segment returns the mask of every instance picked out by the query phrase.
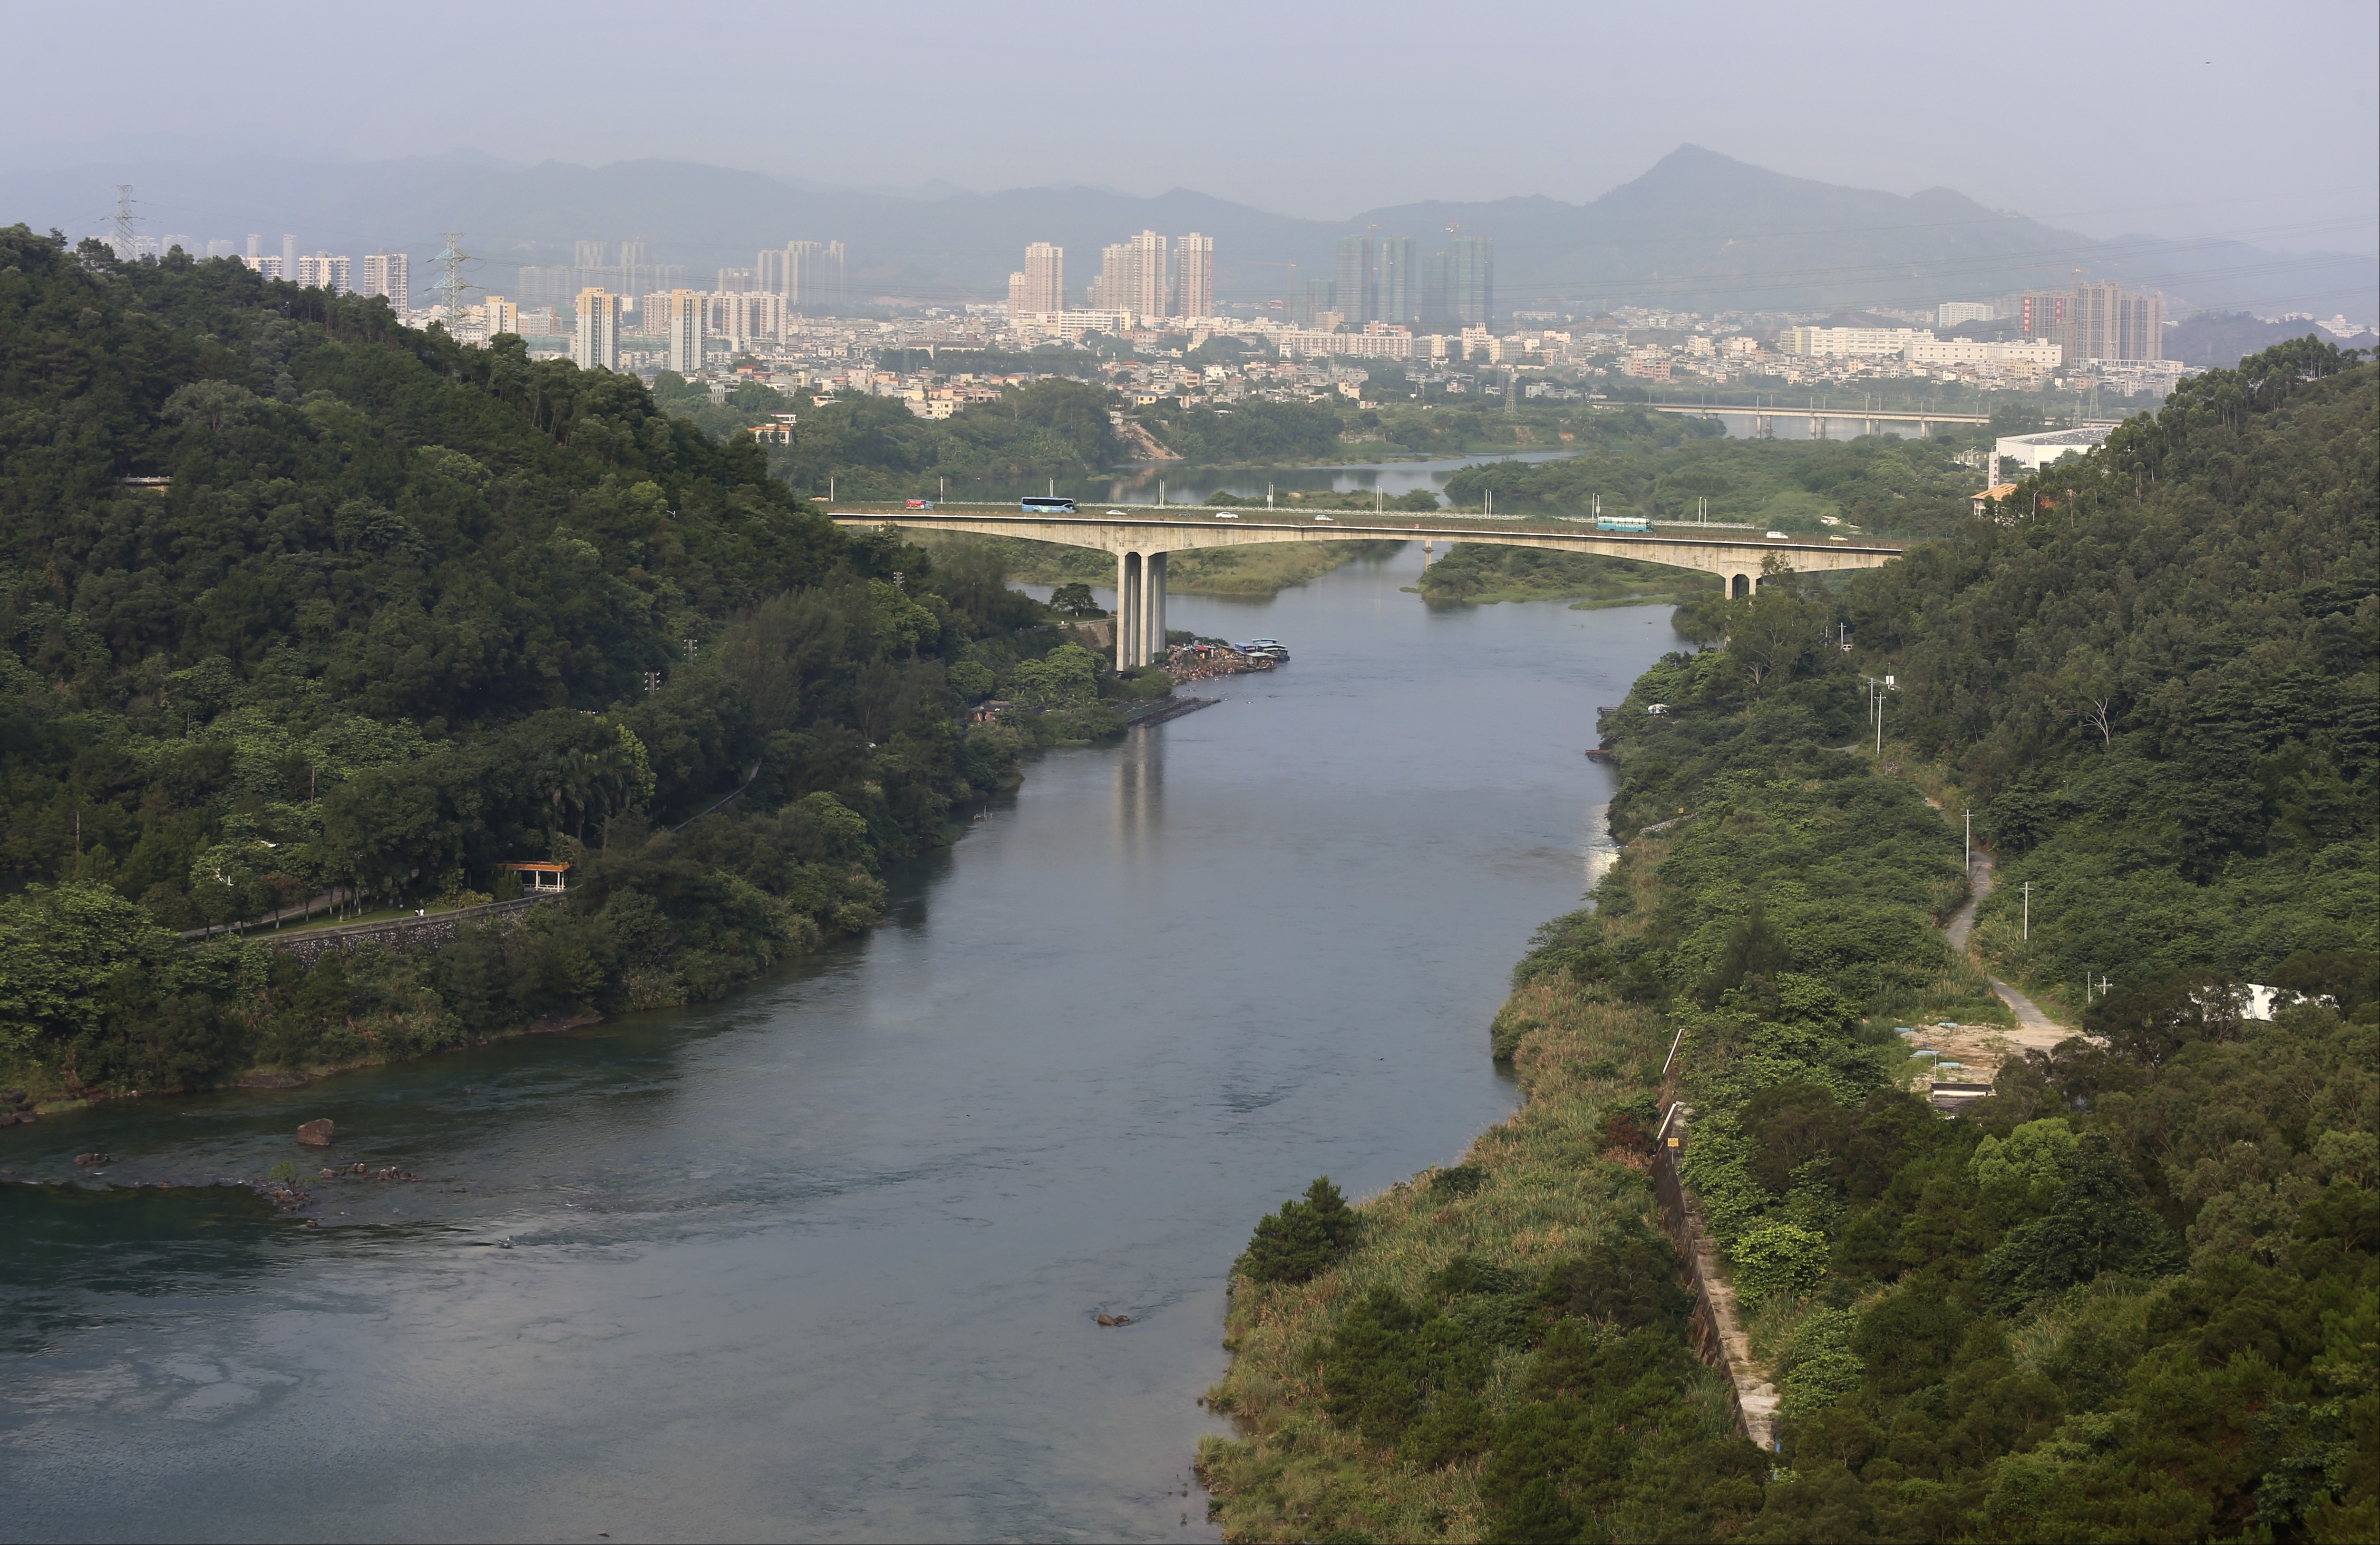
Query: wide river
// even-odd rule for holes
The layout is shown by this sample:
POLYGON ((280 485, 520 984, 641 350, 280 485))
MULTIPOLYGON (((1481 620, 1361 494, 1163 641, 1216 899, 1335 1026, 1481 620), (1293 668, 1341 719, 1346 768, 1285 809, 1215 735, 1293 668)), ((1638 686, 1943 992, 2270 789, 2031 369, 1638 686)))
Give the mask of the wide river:
POLYGON ((148 1099, 0 1132, 0 1535, 6 1539, 1201 1539, 1214 1537, 1188 1467, 1201 1433, 1222 1430, 1196 1402, 1224 1367, 1225 1273, 1257 1217, 1323 1172, 1356 1196, 1455 1156, 1515 1100, 1487 1057, 1487 1026, 1534 926, 1573 906, 1607 852, 1608 773, 1584 758, 1597 711, 1674 641, 1665 608, 1572 611, 1555 602, 1432 612, 1409 593, 1420 558, 1413 549, 1255 604, 1175 597, 1173 625, 1288 643, 1288 669, 1196 689, 1224 702, 1111 746, 1051 753, 952 851, 902 876, 885 928, 714 1003, 283 1090, 148 1099), (337 1121, 336 1163, 403 1166, 423 1181, 316 1180, 311 1228, 212 1179, 323 1162, 292 1129, 323 1115, 337 1121))

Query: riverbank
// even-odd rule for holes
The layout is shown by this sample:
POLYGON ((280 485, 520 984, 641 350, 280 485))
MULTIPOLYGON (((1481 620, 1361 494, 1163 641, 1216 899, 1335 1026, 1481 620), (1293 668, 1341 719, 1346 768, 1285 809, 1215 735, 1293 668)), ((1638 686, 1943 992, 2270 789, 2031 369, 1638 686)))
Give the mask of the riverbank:
POLYGON ((1503 547, 1455 541, 1445 556, 1426 569, 1415 593, 1432 605, 1479 604, 1539 600, 1572 600, 1580 609, 1649 604, 1682 604, 1718 586, 1716 576, 1621 558, 1503 547))
POLYGON ((788 961, 725 998, 273 1091, 230 1091, 93 1108, 0 1133, 0 1165, 69 1182, 0 1188, 0 1328, 7 1331, 12 1452, 79 1454, 74 1465, 23 1465, 9 1506, 22 1534, 52 1539, 179 1537, 198 1494, 216 1532, 262 1538, 334 1495, 336 1538, 774 1538, 789 1528, 832 1539, 1214 1540, 1189 1465, 1200 1434, 1223 1428, 1191 1398, 1221 1373, 1227 1265, 1281 1176, 1327 1169, 1357 1194, 1456 1154, 1512 1108, 1513 1086, 1448 1027, 1499 999, 1516 939, 1576 897, 1608 778, 1544 721, 1576 722, 1673 642, 1657 613, 1502 607, 1436 617, 1396 592, 1419 568, 1410 549, 1381 574, 1351 566, 1264 603, 1177 598, 1172 625, 1204 635, 1289 639, 1294 667, 1183 690, 1224 702, 1116 743, 1046 753, 949 848, 888 868, 887 925, 788 961), (292 1132, 316 1117, 336 1121, 336 1163, 403 1167, 427 1183, 307 1182, 319 1228, 259 1214, 252 1193, 200 1184, 311 1158, 292 1132), (94 1150, 119 1161, 96 1183, 70 1161, 94 1150), (407 1368, 401 1409, 377 1370, 407 1368))
MULTIPOLYGON (((1262 598, 1305 585, 1358 560, 1378 561, 1404 544, 1380 541, 1353 541, 1338 543, 1278 543, 1173 553, 1167 564, 1167 586, 1170 594, 1262 598)), ((904 533, 904 537, 934 553, 977 547, 989 548, 999 555, 1010 578, 1020 583, 1051 585, 1076 583, 1111 586, 1116 582, 1113 556, 1087 549, 1016 538, 919 531, 904 533)), ((1205 513, 1185 507, 1184 515, 1205 513)))
MULTIPOLYGON (((1981 973, 1949 952, 1937 928, 1960 900, 1956 840, 1911 784, 1821 745, 1829 718, 1855 714, 1860 699, 1818 682, 1799 694, 1816 731, 1779 743, 1745 737, 1680 781, 1669 726, 1640 712, 1645 700, 1682 696, 1657 668, 1603 723, 1642 807, 1685 799, 1692 818, 1637 832, 1594 893, 1594 907, 1542 929, 1492 1030, 1493 1052, 1511 1057, 1524 1092, 1521 1111, 1477 1140, 1455 1171, 1422 1175, 1361 1204, 1363 1244, 1332 1269, 1300 1285, 1237 1280, 1227 1327, 1233 1365, 1208 1397, 1239 1430, 1202 1446, 1200 1463, 1229 1540, 1297 1539, 1346 1531, 1385 1540, 1572 1537, 1597 1522, 1617 1538, 1726 1535, 1745 1528, 1764 1507, 1771 1467, 1743 1436, 1738 1387, 1773 1402, 1806 1302, 1718 1276, 1706 1297, 1742 1307, 1731 1334, 1694 1324, 1694 1300, 1628 1286, 1621 1261, 1675 1221, 1664 1216, 1653 1186, 1657 1142, 1726 1143, 1730 1127, 1671 1109, 1719 1112, 1743 1096, 1729 1070, 1756 1056, 1763 1019, 1817 1015, 1790 1034, 1818 1042, 1861 1088, 1908 1086, 1924 1064, 1893 1032, 1893 1021, 1987 1020, 1998 1008, 1981 973), (1339 1382, 1354 1325, 1383 1287, 1449 1336, 1473 1338, 1486 1370, 1467 1406, 1443 1392, 1413 1408, 1402 1430, 1365 1430, 1339 1382), (1633 1419, 1616 1411, 1621 1394, 1564 1370, 1586 1346, 1629 1345, 1658 1397, 1633 1419), (1589 1425, 1638 1423, 1625 1449, 1548 1454, 1535 1433, 1582 1418, 1582 1406, 1606 1411, 1589 1425), (1482 1274, 1501 1281, 1505 1308, 1484 1307, 1456 1279, 1482 1274), (1738 783, 1725 776, 1731 761, 1760 764, 1760 777, 1738 783), (1568 1523, 1552 1528, 1536 1513, 1551 1494, 1568 1523), (1458 1444, 1415 1437, 1467 1423, 1458 1444), (1733 1341, 1733 1368, 1704 1361, 1733 1341)), ((1760 1206, 1733 1189, 1694 1202, 1710 1267, 1727 1273, 1760 1206)), ((1657 1278, 1680 1270, 1666 1237, 1655 1257, 1657 1278)), ((1705 743, 1727 731, 1706 723, 1694 732, 1705 743)))

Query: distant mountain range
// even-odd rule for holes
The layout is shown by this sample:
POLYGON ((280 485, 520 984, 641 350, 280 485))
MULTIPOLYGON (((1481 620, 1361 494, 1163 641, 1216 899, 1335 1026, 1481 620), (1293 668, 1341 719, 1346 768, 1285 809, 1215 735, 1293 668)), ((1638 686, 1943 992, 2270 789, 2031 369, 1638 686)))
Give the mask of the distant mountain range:
POLYGON ((932 184, 910 190, 836 190, 718 166, 663 162, 517 166, 478 155, 331 164, 264 157, 0 171, 0 221, 97 232, 118 181, 132 181, 150 233, 241 241, 253 230, 276 252, 282 232, 298 233, 303 251, 408 250, 421 282, 439 231, 459 229, 485 265, 480 282, 502 290, 514 264, 570 262, 576 238, 646 236, 654 261, 683 263, 696 284, 794 239, 844 240, 851 253, 856 295, 945 302, 1000 299, 1027 242, 1051 239, 1066 247, 1069 290, 1078 296, 1097 269, 1100 247, 1145 228, 1215 237, 1219 299, 1282 296, 1291 277, 1331 276, 1337 238, 1349 234, 1414 235, 1430 250, 1452 228, 1496 238, 1499 308, 1580 311, 1633 304, 1699 310, 1905 307, 2067 284, 2075 272, 2168 291, 2185 309, 2380 316, 2374 259, 2349 254, 2284 254, 2233 241, 2132 235, 2101 242, 1937 188, 1906 197, 1787 176, 1687 145, 1632 181, 1585 205, 1537 197, 1389 206, 1333 223, 1286 216, 1180 188, 1150 199, 1077 187, 976 194, 932 184))

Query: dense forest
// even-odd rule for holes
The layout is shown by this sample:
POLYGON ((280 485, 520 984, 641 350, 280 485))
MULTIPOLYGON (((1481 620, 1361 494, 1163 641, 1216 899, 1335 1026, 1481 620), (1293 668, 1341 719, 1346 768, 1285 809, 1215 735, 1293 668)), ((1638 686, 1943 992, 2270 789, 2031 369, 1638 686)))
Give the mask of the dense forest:
MULTIPOLYGON (((1599 495, 1603 513, 1642 515, 1658 521, 1708 520, 1800 532, 1816 532, 1831 521, 1850 529, 1881 533, 1946 533, 1969 519, 1976 473, 1959 459, 1969 444, 1953 437, 1919 440, 1874 435, 1846 441, 1727 439, 1715 420, 1687 419, 1673 421, 1706 429, 1706 435, 1667 444, 1652 433, 1615 434, 1572 457, 1541 464, 1504 463, 1463 468, 1450 482, 1448 492, 1458 503, 1477 504, 1493 489, 1499 512, 1581 511, 1599 495)), ((1616 428, 1628 418, 1655 416, 1623 411, 1609 415, 1616 428)))
POLYGON ((265 282, 233 260, 128 262, 18 226, 0 231, 0 1053, 11 1080, 51 1092, 188 1086, 262 1063, 291 1068, 445 1045, 544 1018, 689 999, 876 919, 884 864, 947 839, 953 810, 1005 784, 1032 740, 1111 728, 1096 664, 978 551, 930 558, 887 533, 846 534, 798 500, 746 437, 714 440, 626 376, 529 359, 516 339, 480 350, 397 326, 382 303, 265 282), (573 863, 572 899, 434 958, 362 956, 308 973, 253 942, 188 948, 172 933, 325 897, 358 908, 463 903, 514 893, 511 860, 573 863), (1026 706, 1012 721, 964 729, 960 706, 1004 688, 1026 706), (686 823, 739 790, 727 813, 686 823))
POLYGON ((2380 1533, 2380 911, 2368 899, 2380 769, 2374 368, 2308 339, 2201 379, 2023 501, 1837 593, 1775 573, 1752 600, 1697 600, 1679 619, 1701 650, 1669 656, 1603 723, 1622 771, 1613 827, 1632 842, 1586 910, 1543 930, 1493 1031, 1528 1098, 1466 1158, 1339 1217, 1322 1188, 1264 1224, 1241 1263, 1230 1323, 1235 1365, 1211 1399, 1244 1425, 1201 1455, 1230 1539, 2366 1540, 2380 1533), (2097 963, 2079 1037, 2001 1067, 1991 1096, 1948 1119, 1918 1094, 1927 1076, 1899 1027, 2009 1020, 1982 974, 1937 930, 1967 895, 1957 821, 1970 809, 2005 863, 1976 938, 1989 966, 2054 998, 2069 962, 2097 963), (1746 1315, 1753 1358, 1781 1391, 1779 1454, 1736 1439, 1724 1384, 1694 1356, 1646 1173, 1668 1101, 1685 1106, 1682 1169, 1746 1315), (2031 942, 2004 923, 2025 875, 2034 878, 2031 942), (1893 678, 1878 754, 1866 675, 1893 678), (2283 987, 2270 1018, 2253 1018, 2246 983, 2283 987))

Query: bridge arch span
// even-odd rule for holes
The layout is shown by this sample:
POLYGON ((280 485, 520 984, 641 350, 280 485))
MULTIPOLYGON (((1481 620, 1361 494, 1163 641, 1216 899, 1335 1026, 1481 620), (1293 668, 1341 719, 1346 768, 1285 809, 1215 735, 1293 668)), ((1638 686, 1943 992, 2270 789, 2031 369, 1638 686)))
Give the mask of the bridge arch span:
POLYGON ((1803 573, 1880 567, 1902 556, 1900 544, 1861 543, 1516 528, 1443 520, 1397 524, 1361 511, 1347 521, 1293 520, 1242 512, 1234 519, 1137 512, 1066 515, 1004 512, 836 510, 829 517, 846 526, 894 525, 902 528, 1024 538, 1111 552, 1117 560, 1116 665, 1121 670, 1147 664, 1163 653, 1166 561, 1172 552, 1268 543, 1440 539, 1625 558, 1717 574, 1733 597, 1755 594, 1767 559, 1779 556, 1803 573))

